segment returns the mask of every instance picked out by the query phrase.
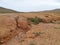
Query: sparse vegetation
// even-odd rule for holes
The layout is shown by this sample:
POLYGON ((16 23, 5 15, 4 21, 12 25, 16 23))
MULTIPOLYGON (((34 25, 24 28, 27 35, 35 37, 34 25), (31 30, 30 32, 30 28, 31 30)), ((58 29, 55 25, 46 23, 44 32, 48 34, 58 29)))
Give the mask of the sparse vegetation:
POLYGON ((42 19, 38 17, 34 17, 36 18, 28 18, 28 20, 29 20, 34 24, 38 24, 43 21, 42 20, 42 19))
POLYGON ((55 22, 56 24, 60 24, 60 20, 55 22))
POLYGON ((32 42, 28 45, 36 45, 34 44, 36 43, 32 42))
POLYGON ((44 33, 40 32, 34 32, 32 33, 36 35, 34 36, 41 36, 39 35, 44 33))
MULTIPOLYGON (((49 16, 44 16, 47 17, 49 16)), ((48 15, 47 13, 46 15, 48 15)))
POLYGON ((60 29, 60 27, 53 27, 56 29, 60 29))
POLYGON ((30 43, 32 44, 28 44, 31 45, 36 45, 34 43, 30 43))

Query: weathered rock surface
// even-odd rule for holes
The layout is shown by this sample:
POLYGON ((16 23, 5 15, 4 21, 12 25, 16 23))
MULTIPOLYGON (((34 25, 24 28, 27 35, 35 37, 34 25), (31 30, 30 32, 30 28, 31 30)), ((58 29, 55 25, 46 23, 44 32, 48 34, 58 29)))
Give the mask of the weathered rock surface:
POLYGON ((29 28, 28 21, 24 16, 16 16, 18 15, 14 16, 8 15, 10 16, 3 15, 5 16, 0 16, 0 44, 4 43, 11 39, 11 38, 15 36, 19 33, 21 32, 19 31, 24 31, 24 32, 28 31, 29 28))

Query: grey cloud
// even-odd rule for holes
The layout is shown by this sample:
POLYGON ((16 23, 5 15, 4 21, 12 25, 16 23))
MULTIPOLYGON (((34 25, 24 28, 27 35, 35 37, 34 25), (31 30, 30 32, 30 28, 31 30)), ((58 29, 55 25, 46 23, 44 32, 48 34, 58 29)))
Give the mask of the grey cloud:
POLYGON ((60 2, 60 0, 53 0, 56 2, 60 2))

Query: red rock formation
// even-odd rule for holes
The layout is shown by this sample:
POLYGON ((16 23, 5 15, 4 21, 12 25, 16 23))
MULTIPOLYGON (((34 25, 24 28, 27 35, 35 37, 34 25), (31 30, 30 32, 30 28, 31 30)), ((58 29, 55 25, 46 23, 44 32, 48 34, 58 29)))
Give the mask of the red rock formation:
POLYGON ((15 36, 19 33, 20 33, 21 30, 25 32, 29 30, 28 20, 23 16, 8 16, 4 15, 6 16, 0 16, 1 17, 0 20, 0 43, 4 43, 11 39, 11 38, 15 36))
POLYGON ((26 19, 23 15, 23 17, 19 16, 18 23, 18 27, 19 27, 24 30, 27 31, 29 28, 29 24, 28 26, 29 23, 27 19, 27 17, 26 19))

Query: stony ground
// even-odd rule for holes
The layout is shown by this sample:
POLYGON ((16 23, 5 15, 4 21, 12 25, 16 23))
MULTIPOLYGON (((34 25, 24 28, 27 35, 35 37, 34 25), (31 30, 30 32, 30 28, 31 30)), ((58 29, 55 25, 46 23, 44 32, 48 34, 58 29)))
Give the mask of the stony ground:
MULTIPOLYGON (((1 45, 60 45, 60 23, 56 22, 55 23, 42 23, 43 22, 39 23, 40 24, 34 25, 34 24, 31 24, 30 30, 27 32, 25 33, 24 32, 21 32, 13 38, 11 39, 6 43, 1 45)), ((44 15, 32 15, 31 13, 30 15, 26 15, 26 14, 25 15, 24 14, 21 14, 21 15, 24 15, 25 17, 34 17, 34 16, 43 17, 45 20, 44 15)), ((59 17, 59 16, 54 17, 55 19, 57 19, 56 17, 59 17)), ((13 15, 13 14, 10 14, 10 15, 13 15)), ((16 15, 17 15, 17 14, 16 15)), ((20 15, 20 14, 19 14, 20 15)), ((50 16, 50 15, 49 15, 50 16)), ((49 18, 50 19, 50 18, 49 18)), ((47 20, 48 21, 48 20, 47 20)))

